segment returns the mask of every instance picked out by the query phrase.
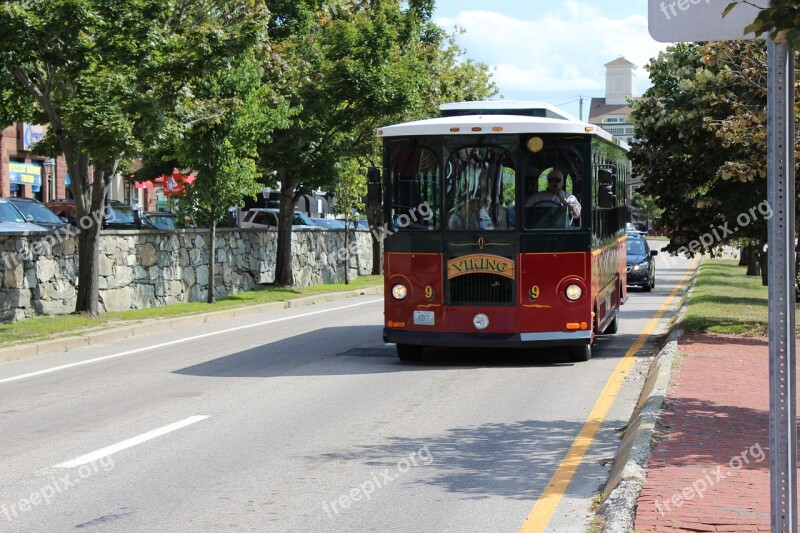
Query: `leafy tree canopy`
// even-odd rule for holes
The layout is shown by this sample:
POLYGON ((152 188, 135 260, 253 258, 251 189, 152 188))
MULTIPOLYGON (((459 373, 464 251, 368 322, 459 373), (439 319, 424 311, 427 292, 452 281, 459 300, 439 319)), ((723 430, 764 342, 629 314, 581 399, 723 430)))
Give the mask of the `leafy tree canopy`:
POLYGON ((723 13, 723 17, 740 4, 747 4, 759 8, 759 13, 753 22, 744 28, 743 35, 751 33, 758 35, 769 33, 770 37, 777 43, 786 43, 794 50, 800 50, 800 3, 796 0, 770 0, 769 7, 764 8, 748 0, 735 0, 728 4, 723 13))
POLYGON ((717 246, 737 240, 765 242, 767 218, 772 215, 766 202, 766 132, 764 127, 766 108, 766 69, 764 44, 755 40, 699 44, 680 44, 669 48, 648 64, 653 85, 633 106, 632 118, 641 141, 634 142, 631 154, 635 172, 643 176, 642 193, 654 197, 658 207, 664 210, 657 223, 672 230, 668 251, 691 254, 713 252, 717 246), (709 234, 713 237, 711 245, 697 247, 692 244, 707 242, 709 234))
MULTIPOLYGON (((173 137, 188 125, 181 123, 182 111, 204 106, 195 95, 195 83, 211 72, 228 69, 230 58, 264 39, 268 13, 262 2, 255 0, 51 0, 32 2, 6 2, 0 16, 0 123, 7 124, 19 120, 50 124, 44 149, 63 153, 71 176, 71 185, 79 217, 102 210, 108 186, 122 158, 138 155, 144 148, 173 137)), ((94 222, 79 234, 79 278, 76 310, 98 314, 98 224, 94 222)))
POLYGON ((375 129, 383 124, 429 115, 443 98, 451 99, 462 95, 473 98, 485 97, 495 93, 484 65, 459 61, 461 51, 431 21, 432 1, 369 0, 358 2, 319 3, 307 0, 295 3, 269 2, 275 27, 272 49, 281 62, 270 82, 296 112, 291 118, 288 126, 277 131, 269 142, 262 143, 259 150, 263 172, 280 183, 283 231, 279 231, 276 283, 290 285, 288 218, 296 196, 316 189, 333 190, 343 161, 358 160, 363 167, 378 164, 379 146, 375 138, 375 129))

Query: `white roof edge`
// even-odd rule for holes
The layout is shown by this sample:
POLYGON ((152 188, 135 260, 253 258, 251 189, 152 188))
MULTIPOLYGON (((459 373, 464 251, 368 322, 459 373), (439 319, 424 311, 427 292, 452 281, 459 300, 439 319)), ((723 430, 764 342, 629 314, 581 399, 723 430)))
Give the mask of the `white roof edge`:
POLYGON ((514 100, 484 100, 480 101, 465 101, 446 103, 439 105, 440 111, 466 110, 477 109, 507 109, 511 110, 532 109, 543 109, 549 111, 554 115, 562 117, 566 120, 580 120, 575 117, 550 103, 538 101, 514 100))
POLYGON ((542 133, 595 135, 620 146, 627 150, 631 147, 626 143, 617 139, 599 126, 583 122, 573 117, 573 120, 512 115, 465 115, 461 116, 428 119, 397 124, 377 129, 378 138, 427 135, 492 135, 534 133, 542 133), (493 131, 497 126, 502 131, 493 131), (480 131, 473 131, 473 128, 480 128, 480 131), (455 132, 450 128, 460 128, 455 132))

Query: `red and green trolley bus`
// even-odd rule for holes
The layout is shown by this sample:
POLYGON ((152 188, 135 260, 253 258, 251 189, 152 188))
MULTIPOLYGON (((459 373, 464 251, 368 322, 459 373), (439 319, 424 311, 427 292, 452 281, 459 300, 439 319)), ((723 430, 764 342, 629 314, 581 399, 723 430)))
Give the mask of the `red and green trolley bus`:
POLYGON ((384 341, 396 344, 399 358, 404 361, 419 360, 425 347, 517 347, 564 346, 574 361, 589 360, 595 335, 617 331, 619 307, 626 298, 625 185, 629 169, 626 145, 598 127, 576 119, 547 104, 524 102, 466 102, 442 105, 442 117, 382 127, 376 132, 383 143, 383 181, 376 172, 371 177, 373 187, 379 187, 386 228, 384 243, 385 304, 384 341), (547 201, 547 177, 556 169, 563 177, 563 190, 579 203, 579 217, 565 202, 547 201))

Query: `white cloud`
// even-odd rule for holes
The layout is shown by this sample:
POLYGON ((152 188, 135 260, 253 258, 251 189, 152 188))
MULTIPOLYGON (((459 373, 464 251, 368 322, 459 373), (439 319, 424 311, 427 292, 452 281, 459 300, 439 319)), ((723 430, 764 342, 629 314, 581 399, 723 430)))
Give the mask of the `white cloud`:
POLYGON ((642 67, 666 45, 654 41, 648 34, 646 15, 633 15, 617 18, 610 17, 597 7, 579 0, 564 0, 562 14, 543 12, 536 18, 526 19, 516 18, 493 11, 462 11, 454 18, 439 18, 436 22, 449 31, 458 26, 467 31, 458 37, 459 44, 466 49, 469 57, 496 68, 495 80, 503 93, 520 92, 568 92, 572 94, 603 94, 605 83, 604 64, 622 56, 638 66, 636 72, 640 95, 647 82, 647 73, 642 67))

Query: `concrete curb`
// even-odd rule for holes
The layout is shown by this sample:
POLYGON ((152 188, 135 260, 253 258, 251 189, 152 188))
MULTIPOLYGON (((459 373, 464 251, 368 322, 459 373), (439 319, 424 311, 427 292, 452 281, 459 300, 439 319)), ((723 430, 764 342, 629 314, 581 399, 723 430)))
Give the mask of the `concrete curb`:
POLYGON ((692 292, 697 278, 697 269, 688 289, 682 297, 665 342, 652 362, 639 399, 628 424, 624 429, 624 434, 609 477, 603 491, 607 495, 596 513, 603 518, 602 533, 629 533, 634 531, 637 500, 646 479, 646 467, 652 452, 651 446, 663 406, 665 402, 678 342, 683 333, 678 326, 685 311, 685 304, 692 292))
POLYGON ((656 357, 647 376, 639 402, 627 426, 617 455, 604 491, 608 495, 598 511, 605 519, 602 533, 629 533, 634 527, 636 501, 644 484, 646 476, 646 467, 652 451, 651 444, 665 399, 670 378, 674 355, 677 351, 677 341, 681 334, 681 330, 674 330, 668 341, 656 357))
POLYGON ((0 348, 0 361, 9 361, 42 354, 70 350, 76 348, 113 341, 130 337, 141 336, 184 327, 240 317, 250 316, 284 309, 308 306, 370 294, 383 294, 384 286, 380 285, 363 289, 316 295, 290 300, 185 316, 168 319, 147 320, 115 328, 99 330, 82 334, 67 334, 63 337, 29 344, 0 348))

